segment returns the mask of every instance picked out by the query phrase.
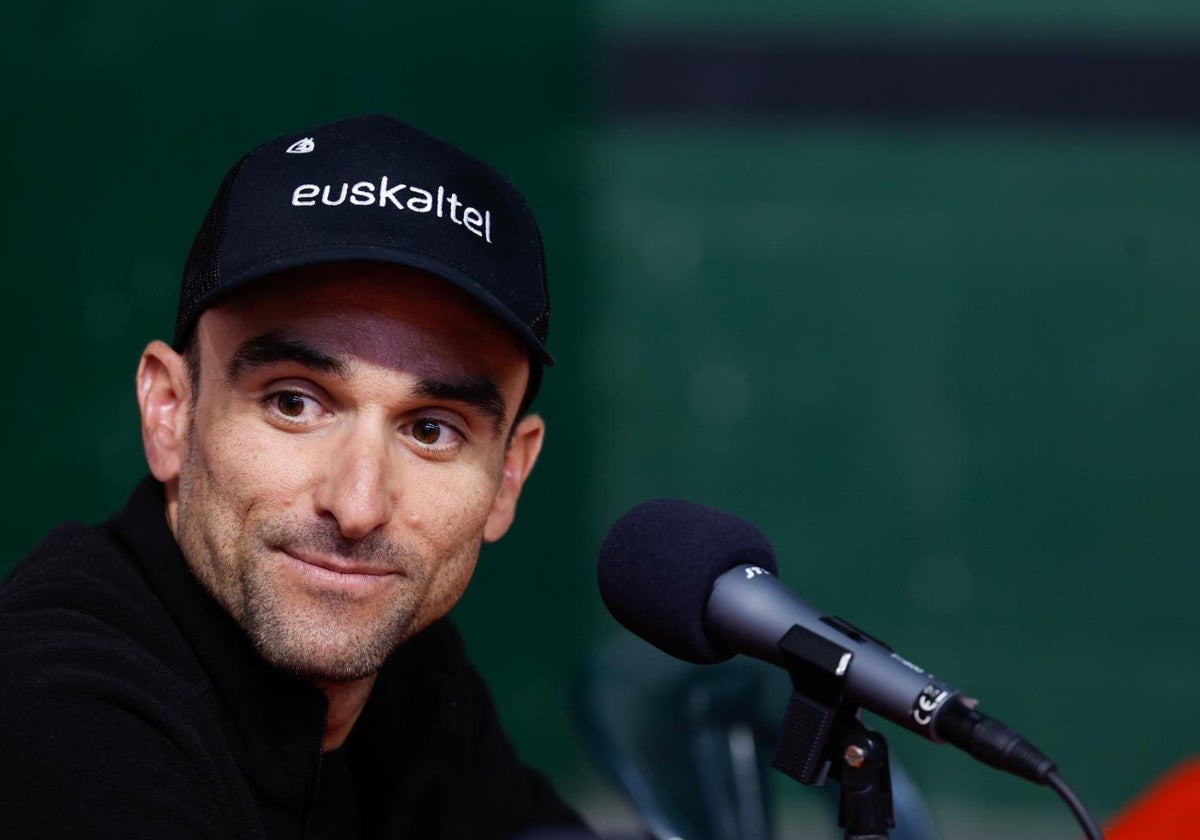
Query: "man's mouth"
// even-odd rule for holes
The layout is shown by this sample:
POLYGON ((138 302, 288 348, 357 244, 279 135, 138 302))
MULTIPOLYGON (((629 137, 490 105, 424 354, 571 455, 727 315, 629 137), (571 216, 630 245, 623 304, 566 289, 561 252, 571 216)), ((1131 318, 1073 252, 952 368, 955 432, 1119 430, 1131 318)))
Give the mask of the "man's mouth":
POLYGON ((344 588, 359 589, 371 588, 380 585, 397 573, 394 570, 345 558, 327 555, 294 548, 280 548, 280 552, 286 559, 288 566, 307 579, 315 582, 344 588))

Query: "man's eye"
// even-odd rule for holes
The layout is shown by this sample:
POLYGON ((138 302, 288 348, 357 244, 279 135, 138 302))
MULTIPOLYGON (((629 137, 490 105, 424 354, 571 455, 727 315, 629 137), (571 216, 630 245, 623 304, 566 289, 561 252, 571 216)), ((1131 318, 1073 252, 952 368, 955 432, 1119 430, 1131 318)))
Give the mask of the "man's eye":
POLYGON ((299 419, 303 416, 308 405, 310 398, 300 393, 283 391, 272 396, 272 401, 276 410, 285 417, 292 419, 299 419))
POLYGON ((420 419, 413 423, 412 430, 413 437, 419 442, 425 445, 434 445, 441 439, 443 432, 442 424, 435 420, 429 419, 420 419))
POLYGON ((407 433, 415 443, 430 450, 443 454, 449 454, 459 445, 463 443, 465 439, 459 428, 449 421, 436 417, 424 417, 414 420, 408 427, 407 433))

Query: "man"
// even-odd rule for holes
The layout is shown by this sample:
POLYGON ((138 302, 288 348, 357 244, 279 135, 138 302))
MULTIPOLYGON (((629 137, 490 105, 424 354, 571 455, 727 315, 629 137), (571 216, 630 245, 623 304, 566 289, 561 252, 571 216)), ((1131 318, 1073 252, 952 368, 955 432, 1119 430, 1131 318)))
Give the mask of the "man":
POLYGON ((543 442, 544 421, 525 411, 551 358, 544 347, 549 309, 539 229, 520 194, 490 167, 390 117, 365 117, 332 124, 261 145, 234 166, 218 191, 186 265, 173 346, 153 341, 143 353, 135 382, 150 473, 122 510, 102 527, 64 526, 51 533, 0 589, 0 797, 4 836, 160 838, 505 837, 533 828, 579 825, 543 779, 520 765, 446 615, 467 587, 482 543, 504 535, 543 442))

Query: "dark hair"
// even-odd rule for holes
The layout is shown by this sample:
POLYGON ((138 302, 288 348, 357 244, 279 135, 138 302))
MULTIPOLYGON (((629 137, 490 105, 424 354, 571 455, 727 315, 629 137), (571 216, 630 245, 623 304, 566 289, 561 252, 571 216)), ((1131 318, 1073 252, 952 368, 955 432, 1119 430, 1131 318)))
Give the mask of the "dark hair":
POLYGON ((188 372, 192 396, 191 403, 194 407, 200 384, 200 359, 199 342, 197 338, 197 331, 194 327, 188 334, 181 354, 188 372))

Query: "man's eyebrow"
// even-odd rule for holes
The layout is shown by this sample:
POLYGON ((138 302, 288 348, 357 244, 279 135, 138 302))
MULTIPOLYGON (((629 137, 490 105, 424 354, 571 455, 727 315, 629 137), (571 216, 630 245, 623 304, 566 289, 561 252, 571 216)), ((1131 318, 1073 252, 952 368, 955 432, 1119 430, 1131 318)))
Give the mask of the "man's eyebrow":
POLYGON ((421 378, 415 388, 415 393, 422 397, 457 402, 473 407, 492 419, 494 428, 498 433, 507 414, 507 405, 496 382, 487 376, 480 375, 449 380, 421 378))
POLYGON ((292 362, 316 371, 328 373, 341 378, 346 378, 349 372, 347 363, 343 360, 318 350, 298 339, 276 330, 245 341, 239 346, 227 365, 226 374, 230 382, 235 382, 248 371, 258 369, 279 362, 292 362))

